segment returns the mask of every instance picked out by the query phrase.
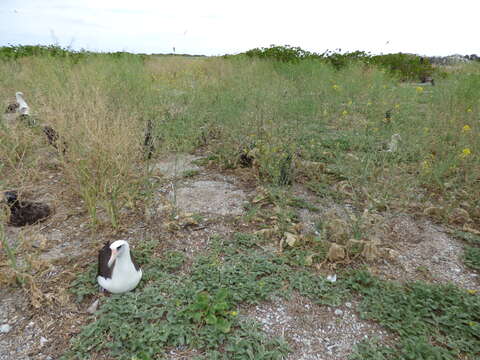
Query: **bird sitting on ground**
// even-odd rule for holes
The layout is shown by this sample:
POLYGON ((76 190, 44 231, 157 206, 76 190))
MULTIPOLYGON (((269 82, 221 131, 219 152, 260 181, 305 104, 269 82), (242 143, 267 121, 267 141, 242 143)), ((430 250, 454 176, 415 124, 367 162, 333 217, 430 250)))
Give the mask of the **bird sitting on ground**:
MULTIPOLYGON (((16 103, 12 103, 8 105, 4 113, 8 115, 18 114, 18 117, 16 117, 16 120, 20 120, 24 122, 29 126, 35 126, 36 122, 35 118, 30 115, 30 109, 24 98, 23 92, 16 92, 16 103)), ((15 120, 10 115, 7 119, 9 121, 15 120)))
POLYGON ((18 104, 17 113, 19 113, 19 119, 23 121, 29 126, 34 126, 36 125, 36 121, 30 114, 30 109, 24 98, 24 96, 22 92, 16 92, 16 99, 18 104))
POLYGON ((30 115, 29 112, 30 111, 29 107, 24 98, 24 94, 21 92, 16 92, 16 98, 18 106, 17 111, 20 115, 30 115))
POLYGON ((132 290, 137 286, 141 279, 142 275, 142 271, 131 255, 129 245, 126 240, 118 240, 110 244, 108 241, 99 252, 98 259, 98 272, 97 281, 100 287, 112 293, 124 293, 132 290))
POLYGON ((6 191, 4 195, 5 200, 10 210, 10 217, 8 223, 13 226, 20 227, 27 225, 31 225, 44 220, 51 215, 51 210, 49 206, 45 204, 36 202, 22 201, 19 200, 17 191, 6 191))
POLYGON ((400 140, 401 142, 401 138, 400 134, 393 134, 389 143, 388 144, 388 149, 385 151, 393 153, 397 151, 400 140))

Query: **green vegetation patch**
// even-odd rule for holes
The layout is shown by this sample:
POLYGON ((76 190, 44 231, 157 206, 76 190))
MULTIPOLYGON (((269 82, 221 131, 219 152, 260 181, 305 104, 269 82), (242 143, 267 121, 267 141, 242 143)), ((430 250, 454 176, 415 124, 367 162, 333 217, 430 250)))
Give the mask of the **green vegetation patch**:
MULTIPOLYGON (((239 304, 254 304, 267 300, 273 295, 289 298, 293 293, 298 293, 321 305, 337 306, 354 296, 360 299, 359 311, 362 318, 375 321, 399 337, 396 345, 382 344, 373 340, 359 344, 351 359, 473 359, 480 356, 480 297, 473 291, 467 291, 451 285, 435 285, 419 282, 404 284, 381 280, 364 271, 339 272, 337 281, 332 283, 305 267, 292 266, 286 254, 272 254, 261 249, 264 239, 257 236, 239 233, 229 239, 213 238, 208 252, 198 256, 188 273, 178 271, 183 263, 183 254, 175 252, 161 258, 154 255, 151 241, 138 250, 146 275, 139 287, 133 292, 104 298, 94 321, 85 327, 74 340, 64 358, 82 359, 91 357, 92 353, 108 352, 110 356, 121 359, 140 359, 161 358, 174 348, 194 351, 203 359, 282 359, 290 350, 283 339, 268 339, 257 324, 239 314, 239 304)), ((79 288, 96 287, 83 274, 74 283, 79 288)))
MULTIPOLYGON (((182 255, 176 252, 167 254, 162 258, 154 257, 150 241, 139 250, 138 257, 143 264, 145 276, 140 286, 136 291, 121 295, 112 295, 103 299, 96 320, 85 327, 73 341, 72 346, 65 358, 89 358, 92 352, 108 351, 110 355, 120 359, 147 359, 164 355, 170 349, 181 346, 200 350, 209 359, 281 359, 288 351, 287 345, 281 340, 269 340, 259 331, 258 326, 238 316, 237 306, 241 302, 256 303, 281 290, 288 268, 280 262, 274 261, 273 256, 257 251, 246 253, 238 250, 253 245, 247 235, 239 234, 230 243, 215 237, 209 253, 198 257, 193 266, 190 274, 181 274, 176 271, 184 261, 182 255), (238 239, 239 246, 234 246, 238 239)), ((74 281, 77 296, 90 295, 94 287, 90 278, 82 275, 74 281)))
POLYGON ((480 248, 478 247, 474 247, 466 246, 464 249, 464 261, 467 266, 476 270, 480 271, 480 248))
POLYGON ((480 354, 480 297, 474 293, 456 287, 452 285, 435 285, 418 282, 403 285, 393 282, 381 281, 365 272, 356 272, 349 280, 351 289, 359 292, 363 298, 360 307, 361 317, 376 321, 399 336, 400 342, 396 348, 391 348, 370 343, 361 345, 354 359, 455 359, 459 358, 476 359, 480 354))
POLYGON ((465 265, 480 272, 480 236, 469 232, 465 232, 456 230, 453 234, 457 237, 465 241, 468 245, 464 245, 464 254, 463 258, 465 265))

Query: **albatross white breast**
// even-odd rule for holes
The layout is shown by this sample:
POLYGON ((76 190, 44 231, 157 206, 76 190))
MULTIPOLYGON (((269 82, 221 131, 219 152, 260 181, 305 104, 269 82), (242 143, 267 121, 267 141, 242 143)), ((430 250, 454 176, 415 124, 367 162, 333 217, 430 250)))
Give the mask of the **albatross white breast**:
POLYGON ((133 290, 138 284, 142 276, 142 271, 135 262, 130 252, 129 244, 124 240, 118 240, 109 245, 108 241, 99 252, 99 260, 97 281, 102 288, 112 293, 123 293, 133 290))

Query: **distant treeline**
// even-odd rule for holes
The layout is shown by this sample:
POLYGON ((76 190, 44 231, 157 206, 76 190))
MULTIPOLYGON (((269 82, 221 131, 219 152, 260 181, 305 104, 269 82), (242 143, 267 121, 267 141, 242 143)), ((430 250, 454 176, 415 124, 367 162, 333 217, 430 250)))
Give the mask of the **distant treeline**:
POLYGON ((56 45, 10 45, 8 46, 0 47, 0 59, 16 59, 29 56, 47 56, 68 58, 76 62, 83 58, 95 56, 108 56, 114 58, 118 58, 133 57, 143 59, 149 56, 186 56, 197 57, 205 55, 174 54, 154 54, 150 55, 139 53, 141 54, 135 54, 123 51, 119 52, 92 52, 84 49, 78 50, 74 50, 56 45))
POLYGON ((284 62, 295 62, 312 59, 319 60, 330 64, 338 70, 354 62, 362 62, 366 64, 381 66, 393 74, 398 76, 403 80, 408 80, 417 79, 422 81, 431 76, 435 70, 432 65, 440 64, 445 65, 471 61, 480 61, 480 57, 476 55, 455 55, 444 57, 426 57, 413 54, 400 53, 381 55, 373 55, 367 52, 361 51, 348 52, 342 53, 340 49, 333 51, 328 50, 323 53, 317 53, 304 50, 299 47, 293 47, 288 45, 282 46, 271 45, 270 47, 257 48, 249 50, 241 54, 249 57, 264 58, 272 59, 284 62))
MULTIPOLYGON (((362 51, 346 52, 342 53, 340 49, 333 51, 328 50, 323 53, 310 52, 297 47, 287 45, 283 46, 272 45, 269 47, 255 48, 237 55, 225 55, 224 58, 233 58, 241 56, 276 60, 283 62, 298 62, 304 60, 318 60, 332 65, 335 69, 339 70, 352 63, 356 62, 383 67, 388 71, 402 80, 426 80, 436 71, 433 65, 448 65, 472 61, 480 61, 480 57, 474 54, 470 55, 454 55, 443 57, 425 57, 414 54, 399 53, 382 55, 375 55, 362 51)), ((87 57, 104 56, 114 58, 133 58, 143 60, 150 56, 183 56, 200 57, 205 55, 173 54, 135 54, 127 52, 93 52, 82 49, 78 51, 56 45, 8 45, 0 48, 0 60, 16 59, 29 56, 47 56, 69 58, 74 64, 87 57)))

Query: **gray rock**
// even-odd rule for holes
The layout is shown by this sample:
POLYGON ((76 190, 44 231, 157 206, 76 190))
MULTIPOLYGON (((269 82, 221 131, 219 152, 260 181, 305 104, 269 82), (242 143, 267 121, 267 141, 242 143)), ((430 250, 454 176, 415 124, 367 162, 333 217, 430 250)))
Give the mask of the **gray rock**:
POLYGON ((0 327, 0 333, 6 333, 10 332, 11 328, 12 327, 8 324, 2 324, 0 327))
POLYGON ((243 206, 246 201, 246 194, 240 189, 226 182, 201 180, 194 182, 184 187, 177 189, 175 194, 172 192, 168 194, 169 200, 180 210, 191 213, 206 213, 225 216, 226 215, 231 215, 235 216, 243 214, 244 211, 243 206))
POLYGON ((88 307, 87 312, 91 314, 93 314, 97 311, 99 303, 99 299, 96 300, 88 307))
POLYGON ((186 154, 173 154, 162 160, 157 163, 150 166, 150 171, 155 172, 159 172, 167 178, 175 178, 182 177, 182 175, 189 171, 199 171, 200 167, 192 163, 196 160, 200 159, 200 157, 192 155, 186 154))
POLYGON ((48 342, 48 338, 47 340, 46 338, 42 336, 40 339, 40 346, 42 347, 48 342))

